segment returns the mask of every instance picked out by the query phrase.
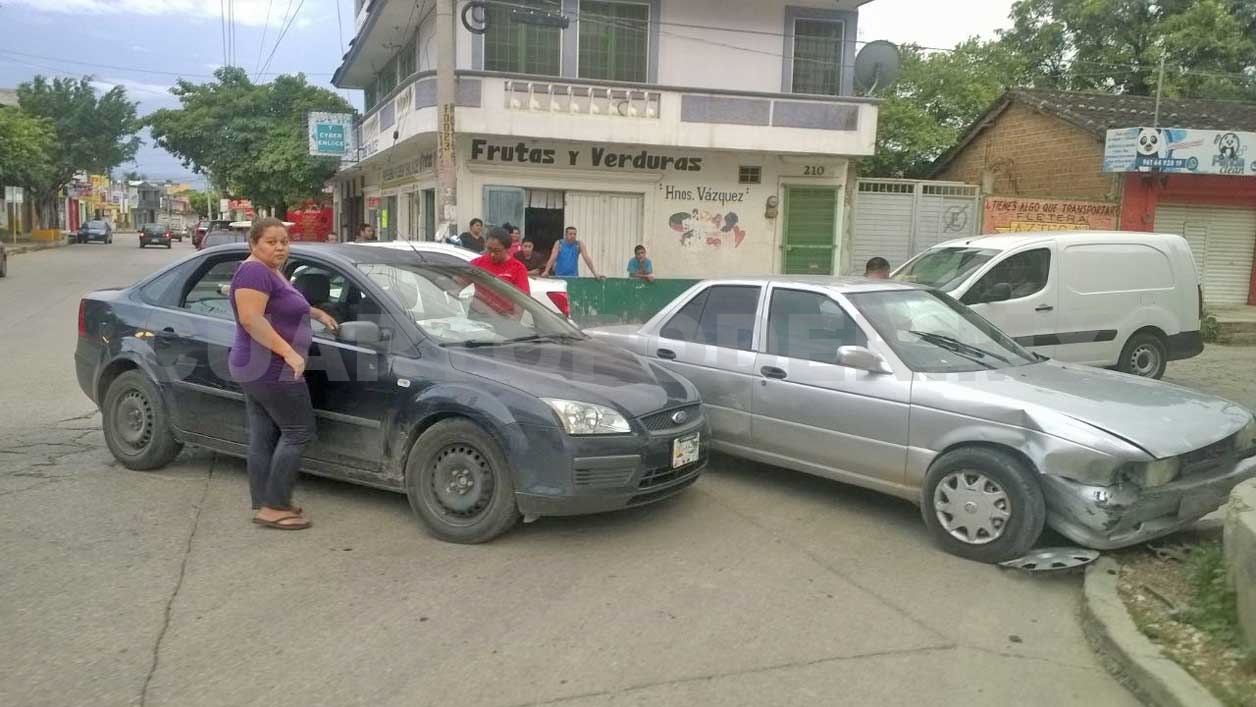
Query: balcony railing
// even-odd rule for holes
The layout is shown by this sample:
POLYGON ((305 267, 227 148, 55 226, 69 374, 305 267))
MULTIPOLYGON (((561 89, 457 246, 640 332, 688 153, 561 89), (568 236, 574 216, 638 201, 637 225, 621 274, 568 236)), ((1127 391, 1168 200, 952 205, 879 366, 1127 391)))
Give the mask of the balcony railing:
POLYGON ((505 108, 511 110, 579 115, 603 116, 640 119, 659 119, 663 94, 653 90, 558 83, 539 82, 528 80, 505 80, 505 108))

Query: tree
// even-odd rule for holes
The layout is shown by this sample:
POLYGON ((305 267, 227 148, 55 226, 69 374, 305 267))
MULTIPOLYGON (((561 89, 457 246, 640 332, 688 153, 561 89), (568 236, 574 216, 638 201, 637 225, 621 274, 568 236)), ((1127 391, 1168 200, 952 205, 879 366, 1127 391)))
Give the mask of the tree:
POLYGON ((268 84, 254 84, 242 68, 224 67, 215 72, 215 81, 197 85, 183 80, 171 91, 180 98, 181 108, 156 111, 147 120, 156 142, 198 173, 208 174, 214 187, 280 214, 286 212, 287 205, 319 194, 340 165, 336 158, 318 158, 307 155, 306 118, 308 111, 353 112, 348 103, 331 91, 309 85, 303 75, 281 76, 268 84))
POLYGON ((32 190, 39 220, 44 227, 52 226, 56 200, 77 171, 106 174, 115 167, 133 159, 141 143, 136 134, 141 127, 136 114, 136 103, 129 101, 124 87, 117 86, 98 96, 89 76, 78 79, 54 79, 50 82, 42 76, 36 76, 31 82, 20 84, 17 90, 20 109, 27 114, 45 119, 52 126, 54 137, 46 165, 32 181, 22 185, 32 190))
POLYGON ((185 193, 194 212, 200 216, 205 217, 209 216, 209 196, 206 192, 197 190, 191 190, 185 193))
POLYGON ((1027 72, 1027 67, 1001 44, 972 38, 960 44, 953 51, 928 53, 912 45, 901 47, 902 69, 900 78, 885 97, 879 113, 877 154, 861 163, 861 171, 870 175, 892 177, 923 177, 935 159, 954 143, 966 128, 984 112, 1010 85, 1016 85, 1027 72))
POLYGON ((47 180, 47 171, 55 139, 54 127, 48 120, 28 115, 16 108, 0 106, 0 184, 19 185, 35 184, 47 180))

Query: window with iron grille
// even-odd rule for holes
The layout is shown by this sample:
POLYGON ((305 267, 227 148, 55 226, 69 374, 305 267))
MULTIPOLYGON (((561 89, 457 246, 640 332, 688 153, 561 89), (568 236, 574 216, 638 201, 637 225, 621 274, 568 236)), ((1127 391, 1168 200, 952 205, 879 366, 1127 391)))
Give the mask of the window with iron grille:
POLYGON ((580 7, 578 66, 580 78, 646 83, 648 72, 649 42, 649 5, 632 2, 582 0, 580 7))
POLYGON ((364 105, 366 111, 370 111, 378 102, 379 93, 378 92, 378 79, 374 78, 364 90, 364 105))
POLYGON ((739 169, 739 184, 761 184, 761 167, 757 166, 741 166, 739 169))
POLYGON ((415 39, 411 40, 399 53, 399 79, 404 79, 415 73, 417 69, 417 60, 415 39))
POLYGON ((808 19, 795 20, 794 31, 793 64, 793 92, 811 94, 838 95, 840 91, 840 81, 843 58, 842 53, 844 23, 839 21, 808 19))
POLYGON ((396 88, 398 82, 397 69, 398 71, 397 57, 393 56, 385 65, 379 76, 379 93, 381 98, 385 97, 396 88))
POLYGON ((490 71, 558 76, 561 72, 561 29, 555 26, 532 24, 521 20, 515 11, 524 12, 524 6, 535 10, 557 14, 561 12, 561 0, 513 0, 508 4, 490 3, 486 10, 487 31, 484 37, 484 69, 490 71))

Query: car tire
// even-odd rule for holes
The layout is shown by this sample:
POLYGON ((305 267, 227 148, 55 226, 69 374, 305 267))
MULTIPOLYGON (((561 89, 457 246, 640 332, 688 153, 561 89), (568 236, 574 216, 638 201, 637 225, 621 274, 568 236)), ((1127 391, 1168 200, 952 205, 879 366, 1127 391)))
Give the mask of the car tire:
POLYGON ((1159 380, 1166 371, 1168 359, 1167 344, 1161 336, 1148 331, 1140 331, 1131 336, 1122 350, 1117 369, 1124 373, 1159 380))
POLYGON ((7 277, 7 257, 0 260, 0 278, 7 277))
POLYGON ((110 452, 124 466, 133 470, 150 470, 164 467, 178 455, 183 445, 174 437, 160 391, 155 384, 139 371, 131 370, 121 374, 110 384, 101 405, 104 436, 110 452))
POLYGON ((946 453, 934 461, 927 475, 922 493, 922 513, 926 524, 936 543, 945 551, 964 558, 986 563, 997 563, 1021 557, 1031 549, 1042 534, 1046 517, 1045 502, 1041 486, 1032 469, 1027 468, 1024 462, 1010 453, 984 447, 965 447, 946 453), (960 525, 965 519, 970 519, 975 525, 960 525))
POLYGON ((443 541, 464 544, 483 543, 503 534, 515 525, 520 517, 514 496, 514 487, 510 465, 497 442, 479 426, 467 419, 459 418, 438 422, 422 434, 411 449, 406 466, 406 490, 411 507, 431 535, 443 541))
POLYGON ((145 248, 145 243, 142 241, 140 241, 139 244, 139 248, 145 248))

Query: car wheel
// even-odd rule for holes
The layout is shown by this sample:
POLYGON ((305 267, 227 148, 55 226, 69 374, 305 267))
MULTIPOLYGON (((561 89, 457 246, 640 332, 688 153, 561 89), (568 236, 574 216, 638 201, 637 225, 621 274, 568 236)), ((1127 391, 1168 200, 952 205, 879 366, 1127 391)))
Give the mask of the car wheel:
POLYGON ((145 247, 145 243, 143 241, 139 241, 139 246, 141 249, 145 247))
POLYGON ((997 563, 1021 557, 1036 543, 1044 528, 1046 515, 1044 498, 1039 482, 1023 462, 1011 454, 983 447, 960 448, 942 455, 934 462, 927 476, 922 495, 922 510, 925 522, 938 545, 948 552, 965 558, 988 563, 997 563))
POLYGON ((104 436, 108 447, 115 458, 126 467, 135 470, 149 470, 163 467, 177 456, 183 446, 173 435, 158 387, 139 371, 132 370, 119 375, 107 390, 101 407, 104 436))
POLYGON ((0 278, 7 277, 7 257, 0 259, 0 278))
POLYGON ((1129 339, 1122 351, 1118 369, 1122 372, 1142 377, 1161 379, 1167 367, 1167 347, 1162 337, 1150 332, 1139 332, 1129 339))
POLYGON ((452 419, 436 423, 417 440, 410 453, 406 467, 407 494, 413 510, 432 535, 447 542, 470 544, 486 542, 504 533, 519 521, 519 513, 515 502, 511 468, 497 442, 479 426, 466 419, 452 419))

